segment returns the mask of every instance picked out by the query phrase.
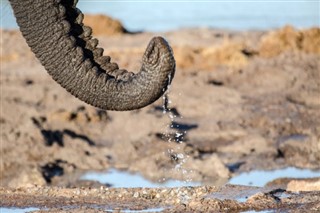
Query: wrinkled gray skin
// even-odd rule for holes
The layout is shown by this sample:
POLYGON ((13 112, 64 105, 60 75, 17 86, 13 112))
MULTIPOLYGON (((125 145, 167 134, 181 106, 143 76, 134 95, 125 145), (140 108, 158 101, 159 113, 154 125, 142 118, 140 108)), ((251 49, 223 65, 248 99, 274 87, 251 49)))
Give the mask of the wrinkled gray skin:
POLYGON ((107 110, 116 110, 121 111, 138 109, 150 104, 162 96, 174 75, 175 69, 175 62, 171 48, 165 40, 160 37, 156 37, 151 40, 142 58, 142 65, 140 71, 136 74, 120 69, 116 63, 112 63, 109 56, 103 56, 103 49, 97 47, 98 40, 91 37, 91 29, 83 25, 83 15, 80 10, 76 8, 77 0, 9 0, 12 7, 18 24, 23 35, 31 49, 51 76, 56 81, 69 92, 83 101, 94 106, 107 110))

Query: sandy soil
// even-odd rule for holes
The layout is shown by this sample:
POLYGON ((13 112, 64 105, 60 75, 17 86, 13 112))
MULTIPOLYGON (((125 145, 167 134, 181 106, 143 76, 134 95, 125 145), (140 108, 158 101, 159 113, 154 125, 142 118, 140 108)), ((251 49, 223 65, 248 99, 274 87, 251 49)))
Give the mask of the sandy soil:
MULTIPOLYGON (((238 32, 210 29, 183 29, 171 32, 161 33, 173 47, 177 64, 176 74, 169 92, 169 112, 163 113, 163 99, 143 109, 130 112, 121 112, 103 111, 90 106, 73 97, 52 80, 31 52, 18 31, 1 30, 1 114, 0 118, 1 126, 1 205, 15 205, 9 202, 19 198, 26 200, 24 196, 37 200, 39 196, 47 202, 53 195, 43 193, 37 197, 38 191, 30 194, 24 190, 55 190, 61 193, 56 199, 62 199, 63 190, 77 190, 69 187, 87 187, 95 183, 77 181, 81 174, 89 170, 104 170, 112 167, 125 170, 139 172, 149 179, 154 181, 169 179, 193 180, 221 187, 231 177, 245 171, 260 169, 273 169, 291 166, 320 170, 320 28, 300 30, 288 26, 281 29, 268 32, 256 31, 238 32)), ((99 34, 100 45, 120 66, 129 70, 139 70, 140 58, 153 33, 127 33, 123 30, 112 35, 99 34)), ((280 208, 281 204, 259 205, 260 197, 266 196, 261 188, 259 195, 251 199, 251 208, 243 204, 235 203, 233 198, 222 201, 215 199, 196 199, 183 205, 184 210, 195 211, 203 206, 218 209, 229 205, 239 210, 280 208)), ((319 194, 315 191, 319 185, 319 180, 306 191, 306 196, 313 200, 309 206, 301 201, 303 196, 295 194, 296 198, 291 200, 305 208, 320 209, 314 200, 320 201, 319 194)), ((292 182, 285 182, 284 191, 288 187, 294 191, 300 191, 299 184, 292 182)), ((92 203, 102 205, 101 197, 92 203)), ((90 188, 82 189, 89 192, 90 188)))

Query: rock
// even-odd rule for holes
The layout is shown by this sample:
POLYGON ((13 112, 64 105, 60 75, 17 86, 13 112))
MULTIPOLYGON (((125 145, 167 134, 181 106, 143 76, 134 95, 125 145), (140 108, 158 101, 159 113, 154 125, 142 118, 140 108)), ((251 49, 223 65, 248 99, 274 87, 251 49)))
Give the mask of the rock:
POLYGON ((302 31, 302 35, 301 48, 304 52, 309 53, 315 53, 319 55, 320 53, 320 28, 318 28, 314 27, 314 28, 307 29, 302 31))
POLYGON ((213 154, 208 157, 208 158, 201 160, 194 160, 189 166, 187 162, 185 166, 195 171, 197 171, 207 177, 219 178, 223 179, 224 178, 228 178, 230 177, 230 173, 228 169, 221 160, 216 154, 213 154))
POLYGON ((316 108, 320 108, 320 88, 319 91, 315 90, 306 90, 303 88, 299 88, 287 95, 287 99, 292 102, 294 103, 303 105, 316 108))
POLYGON ((290 165, 303 168, 320 168, 320 144, 319 139, 315 136, 312 137, 307 135, 292 135, 281 139, 279 142, 278 148, 283 155, 287 163, 290 165))
POLYGON ((177 67, 183 69, 187 68, 190 69, 194 67, 197 59, 199 57, 198 52, 199 51, 195 49, 187 46, 182 46, 184 47, 174 47, 175 58, 177 67))
POLYGON ((259 154, 262 153, 270 152, 274 152, 275 150, 271 147, 270 146, 265 138, 259 135, 249 135, 241 138, 228 145, 219 147, 218 150, 220 152, 231 153, 240 154, 244 154, 248 155, 254 152, 259 154))
POLYGON ((39 186, 45 186, 46 184, 46 182, 42 174, 38 168, 34 167, 35 168, 23 169, 24 170, 20 172, 20 174, 14 177, 8 184, 9 187, 16 188, 24 187, 24 188, 28 187, 39 186))
POLYGON ((202 51, 202 58, 204 59, 202 65, 203 69, 208 69, 214 65, 225 65, 229 67, 236 68, 240 68, 248 64, 248 60, 247 56, 243 53, 243 51, 246 47, 244 43, 230 42, 232 41, 226 40, 224 43, 218 46, 212 46, 207 48, 202 51))
POLYGON ((227 40, 223 43, 218 45, 214 44, 215 45, 209 45, 205 47, 197 48, 199 47, 188 47, 190 46, 175 47, 174 50, 177 67, 181 69, 186 69, 190 70, 193 69, 208 70, 212 70, 221 65, 233 68, 240 68, 248 64, 248 56, 243 52, 246 47, 244 43, 240 43, 227 40))
POLYGON ((192 148, 197 150, 201 152, 208 153, 217 152, 221 148, 223 149, 234 143, 234 141, 237 141, 246 136, 246 132, 242 130, 237 130, 234 129, 230 130, 216 130, 212 136, 212 132, 208 131, 199 131, 191 135, 192 136, 190 141, 187 141, 187 145, 188 143, 192 148))
POLYGON ((288 183, 287 187, 287 191, 297 192, 304 191, 320 191, 320 178, 316 178, 318 179, 304 180, 293 180, 288 183))
POLYGON ((258 205, 262 207, 263 206, 271 206, 279 202, 280 200, 279 198, 270 193, 259 192, 249 197, 246 202, 250 204, 253 204, 258 205))

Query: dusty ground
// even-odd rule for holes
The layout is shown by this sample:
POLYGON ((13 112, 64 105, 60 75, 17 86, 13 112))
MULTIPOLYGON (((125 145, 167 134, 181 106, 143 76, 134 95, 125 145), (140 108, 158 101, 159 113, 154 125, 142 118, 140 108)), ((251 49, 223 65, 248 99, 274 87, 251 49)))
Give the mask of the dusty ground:
MULTIPOLYGON (((168 113, 163 113, 163 99, 143 109, 130 112, 105 112, 90 106, 73 97, 52 80, 31 52, 18 31, 1 31, 1 136, 1 206, 20 205, 20 202, 13 203, 21 198, 21 206, 29 206, 28 198, 39 201, 35 206, 41 206, 40 201, 49 202, 55 208, 54 201, 48 201, 53 195, 40 190, 58 191, 57 199, 64 199, 63 190, 77 190, 71 187, 93 187, 96 183, 81 182, 77 180, 84 171, 93 170, 104 170, 112 167, 120 169, 139 172, 150 180, 175 179, 199 181, 212 185, 221 186, 231 177, 245 171, 260 169, 274 169, 290 166, 320 170, 320 28, 306 29, 300 31, 291 27, 285 27, 278 30, 267 32, 254 31, 242 32, 208 29, 187 29, 159 34, 166 38, 173 47, 177 64, 177 71, 168 95, 170 100, 168 113), (28 187, 34 194, 27 192, 28 187)), ((304 208, 318 210, 319 192, 319 179, 303 194, 294 194, 295 198, 280 202, 262 189, 257 190, 268 195, 260 194, 245 203, 238 203, 232 198, 222 202, 216 199, 196 198, 182 206, 173 206, 175 210, 187 211, 206 210, 198 208, 234 209, 238 210, 283 208, 291 202, 304 208), (261 196, 273 203, 264 205, 260 204, 261 196)), ((110 55, 120 66, 130 70, 139 70, 140 58, 149 40, 155 34, 149 33, 127 34, 124 28, 122 32, 107 36, 102 33, 97 35, 106 54, 110 55)), ((284 190, 293 191, 301 191, 300 185, 293 180, 281 185, 284 190)), ((146 207, 163 206, 154 204, 161 201, 149 200, 146 207)), ((101 197, 90 204, 104 205, 101 197)), ((69 204, 85 202, 73 197, 69 204)), ((83 188, 86 193, 90 192, 90 188, 83 188)), ((108 208, 116 207, 108 204, 108 208)))

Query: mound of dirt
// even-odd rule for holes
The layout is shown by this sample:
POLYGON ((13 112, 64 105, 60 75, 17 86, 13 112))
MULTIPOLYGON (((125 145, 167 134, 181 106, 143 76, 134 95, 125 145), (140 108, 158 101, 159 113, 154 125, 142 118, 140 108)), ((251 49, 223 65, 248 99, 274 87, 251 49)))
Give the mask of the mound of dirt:
POLYGON ((99 14, 97 15, 86 14, 84 17, 84 24, 91 27, 93 31, 93 34, 97 36, 100 35, 116 35, 123 34, 127 32, 128 32, 124 27, 120 21, 104 15, 99 14))
POLYGON ((216 45, 216 44, 201 48, 194 48, 187 46, 179 47, 175 47, 174 50, 177 67, 183 69, 191 69, 206 70, 210 71, 215 69, 218 66, 225 66, 233 68, 240 68, 246 66, 248 63, 249 58, 244 52, 247 46, 243 43, 240 43, 228 40, 226 40, 221 44, 216 45))
POLYGON ((260 36, 259 33, 251 32, 247 35, 245 33, 241 34, 231 33, 227 36, 221 36, 217 38, 217 35, 211 34, 204 32, 203 33, 206 37, 216 41, 205 45, 199 46, 188 44, 177 46, 173 48, 178 68, 190 70, 205 70, 209 71, 216 70, 220 65, 228 68, 237 69, 243 68, 249 64, 252 59, 259 55, 262 58, 270 58, 275 57, 287 52, 294 52, 298 54, 300 52, 311 54, 320 55, 320 28, 311 28, 299 30, 289 26, 284 27, 273 31, 265 32, 260 36), (252 35, 249 39, 248 35, 252 35))
POLYGON ((278 55, 286 51, 302 51, 307 53, 311 53, 320 54, 320 28, 313 28, 302 30, 298 30, 290 26, 285 26, 285 27, 275 31, 271 31, 271 32, 262 37, 259 50, 260 55, 264 57, 273 57, 278 55))

